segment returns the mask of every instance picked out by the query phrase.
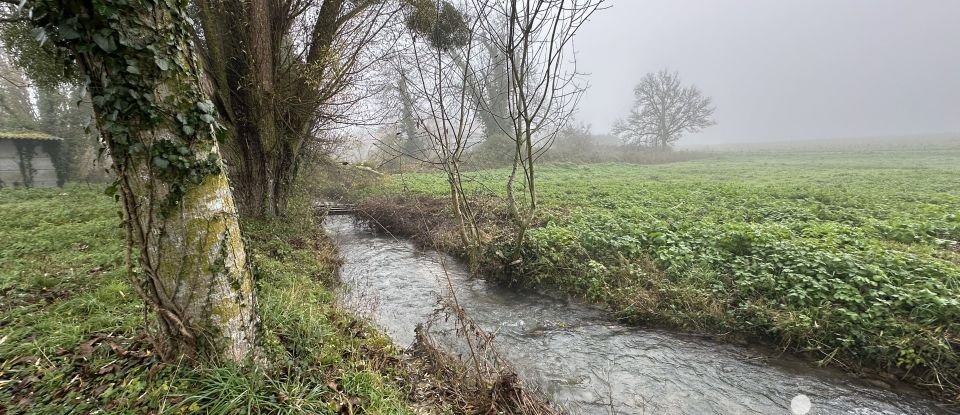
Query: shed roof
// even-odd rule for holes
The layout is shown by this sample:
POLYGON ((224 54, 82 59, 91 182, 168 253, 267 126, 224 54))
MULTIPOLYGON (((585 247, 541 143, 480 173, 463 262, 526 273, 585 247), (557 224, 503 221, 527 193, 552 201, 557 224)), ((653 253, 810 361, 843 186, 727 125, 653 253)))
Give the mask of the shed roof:
POLYGON ((58 137, 42 132, 27 130, 6 130, 0 129, 0 139, 21 140, 62 140, 62 138, 58 137))

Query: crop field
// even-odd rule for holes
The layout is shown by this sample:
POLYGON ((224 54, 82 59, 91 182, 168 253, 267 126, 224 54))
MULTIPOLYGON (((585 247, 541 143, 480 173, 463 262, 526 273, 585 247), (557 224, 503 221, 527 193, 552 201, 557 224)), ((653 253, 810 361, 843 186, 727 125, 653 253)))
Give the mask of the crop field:
MULTIPOLYGON (((960 393, 960 144, 929 148, 764 151, 755 153, 720 153, 709 159, 653 166, 611 164, 542 166, 537 175, 543 225, 531 231, 523 246, 523 265, 517 283, 558 289, 610 307, 622 319, 714 333, 728 333, 773 340, 788 349, 809 353, 824 363, 855 367, 862 365, 894 373, 957 399, 960 393)), ((440 174, 407 174, 388 178, 383 187, 389 193, 404 191, 441 197, 447 188, 440 174)), ((473 192, 495 198, 502 197, 507 170, 473 172, 467 177, 473 192)))

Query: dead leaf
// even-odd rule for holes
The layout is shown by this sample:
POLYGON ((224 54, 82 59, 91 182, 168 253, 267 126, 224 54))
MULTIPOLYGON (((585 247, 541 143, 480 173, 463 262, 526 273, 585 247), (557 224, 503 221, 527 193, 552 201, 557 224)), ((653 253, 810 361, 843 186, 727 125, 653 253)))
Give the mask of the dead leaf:
POLYGON ((332 381, 331 381, 326 384, 327 387, 336 392, 339 392, 338 388, 339 386, 336 382, 332 381))
POLYGON ((95 348, 94 344, 100 339, 96 339, 96 338, 83 343, 77 348, 77 352, 75 354, 76 357, 82 359, 89 359, 92 355, 93 351, 95 348))
POLYGON ((94 337, 78 346, 75 356, 82 359, 89 359, 96 348, 98 343, 106 337, 103 335, 95 335, 94 337))
POLYGON ((97 375, 103 375, 109 373, 115 372, 119 369, 119 365, 115 363, 111 363, 103 367, 99 370, 97 371, 97 375))

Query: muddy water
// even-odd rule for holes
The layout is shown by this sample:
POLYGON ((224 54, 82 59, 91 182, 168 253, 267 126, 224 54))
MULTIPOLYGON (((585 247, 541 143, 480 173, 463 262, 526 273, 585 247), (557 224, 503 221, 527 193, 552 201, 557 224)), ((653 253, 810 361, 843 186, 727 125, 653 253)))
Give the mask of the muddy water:
POLYGON ((528 292, 518 293, 469 277, 464 267, 445 255, 419 250, 410 243, 353 226, 351 217, 327 217, 325 226, 339 244, 345 262, 341 272, 345 287, 343 303, 366 315, 403 347, 412 343, 414 327, 434 310, 438 296, 446 291, 447 281, 443 270, 445 266, 461 305, 486 329, 497 333, 497 347, 527 382, 544 391, 551 400, 582 414, 791 414, 791 403, 799 394, 810 398, 809 414, 943 414, 952 412, 907 390, 893 391, 832 370, 816 369, 802 362, 759 350, 717 343, 703 338, 664 331, 626 327, 612 322, 599 311, 563 300, 528 292))

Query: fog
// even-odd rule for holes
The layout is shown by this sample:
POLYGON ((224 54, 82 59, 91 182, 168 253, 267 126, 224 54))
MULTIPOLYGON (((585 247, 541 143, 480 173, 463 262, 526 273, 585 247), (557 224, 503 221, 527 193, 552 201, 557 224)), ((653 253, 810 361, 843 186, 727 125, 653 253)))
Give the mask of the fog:
POLYGON ((576 45, 579 69, 586 72, 590 87, 583 97, 577 119, 592 126, 593 133, 606 133, 613 122, 627 111, 632 100, 632 86, 647 72, 665 68, 678 71, 685 82, 695 84, 715 100, 717 125, 681 140, 679 144, 692 144, 960 132, 960 38, 955 31, 960 10, 960 1, 952 0, 803 0, 781 1, 759 0, 610 0, 611 7, 597 14, 579 32, 576 45))

